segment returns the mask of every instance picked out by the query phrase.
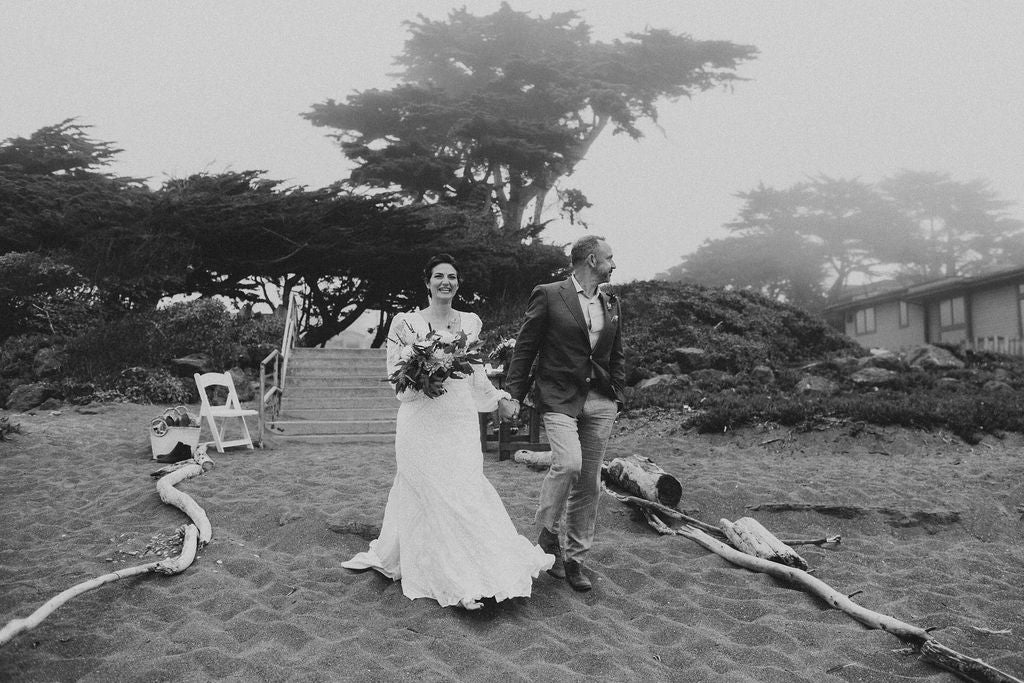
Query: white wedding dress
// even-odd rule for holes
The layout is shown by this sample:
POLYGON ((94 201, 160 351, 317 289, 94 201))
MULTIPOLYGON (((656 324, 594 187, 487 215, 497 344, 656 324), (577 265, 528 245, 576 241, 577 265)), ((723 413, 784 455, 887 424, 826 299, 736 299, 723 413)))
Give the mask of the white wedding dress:
MULTIPOLYGON (((411 599, 426 597, 446 606, 492 597, 497 600, 531 595, 532 581, 555 560, 517 532, 494 488, 483 474, 478 413, 494 411, 500 398, 508 395, 494 387, 480 366, 470 378, 447 380, 445 394, 432 399, 411 390, 400 396, 395 447, 398 470, 387 501, 379 537, 367 549, 341 565, 356 570, 371 568, 402 583, 403 594, 411 599)), ((392 323, 388 344, 388 374, 395 370, 403 344, 398 339, 411 340, 410 328, 422 339, 430 329, 420 312, 399 314, 392 323)), ((479 337, 482 324, 477 314, 461 312, 461 326, 472 342, 479 337)))

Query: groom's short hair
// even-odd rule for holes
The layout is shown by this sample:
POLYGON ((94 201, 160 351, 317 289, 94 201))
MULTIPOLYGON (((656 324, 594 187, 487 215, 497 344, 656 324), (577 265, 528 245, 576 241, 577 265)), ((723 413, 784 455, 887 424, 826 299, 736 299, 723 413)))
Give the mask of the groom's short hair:
POLYGON ((604 237, 589 234, 581 237, 575 241, 571 248, 570 255, 570 262, 573 267, 585 261, 587 257, 596 251, 600 243, 606 241, 604 237))

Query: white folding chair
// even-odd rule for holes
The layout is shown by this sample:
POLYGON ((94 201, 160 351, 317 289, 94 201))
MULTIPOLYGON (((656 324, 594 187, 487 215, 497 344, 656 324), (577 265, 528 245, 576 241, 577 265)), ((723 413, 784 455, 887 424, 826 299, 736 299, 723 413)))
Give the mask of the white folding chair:
POLYGON ((259 414, 257 410, 241 408, 240 403, 230 374, 209 372, 202 374, 195 373, 194 377, 198 388, 201 403, 200 412, 200 423, 205 419, 218 452, 223 453, 225 447, 239 446, 243 445, 250 449, 254 449, 249 430, 245 421, 245 417, 259 414), (229 419, 239 419, 241 437, 227 441, 223 438, 224 428, 229 419), (212 404, 207 390, 219 387, 226 389, 226 399, 224 404, 212 404))

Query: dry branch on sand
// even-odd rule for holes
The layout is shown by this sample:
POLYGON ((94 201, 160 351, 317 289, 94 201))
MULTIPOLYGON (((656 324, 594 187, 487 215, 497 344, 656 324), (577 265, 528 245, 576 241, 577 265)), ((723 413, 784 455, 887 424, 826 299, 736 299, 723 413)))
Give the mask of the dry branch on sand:
POLYGON ((734 523, 723 518, 721 529, 690 518, 676 510, 640 497, 619 494, 604 487, 606 491, 621 501, 640 509, 649 525, 660 534, 681 536, 693 541, 737 566, 769 575, 792 583, 847 614, 870 628, 883 630, 913 645, 924 660, 950 671, 964 679, 978 683, 1024 683, 1019 679, 982 661, 963 654, 941 644, 924 629, 863 607, 806 571, 806 562, 755 520, 744 518, 734 523), (685 522, 680 528, 671 528, 659 515, 671 520, 685 522), (732 546, 720 539, 728 540, 732 546))
POLYGON ((183 461, 153 472, 151 476, 158 477, 157 489, 162 501, 178 508, 190 517, 193 523, 180 527, 178 531, 183 540, 180 556, 115 571, 78 584, 60 593, 49 600, 27 617, 13 619, 0 629, 0 647, 18 635, 36 627, 57 609, 74 597, 101 586, 123 578, 153 573, 168 575, 181 573, 193 563, 198 549, 210 541, 212 534, 211 527, 205 511, 189 496, 173 487, 185 479, 200 475, 212 467, 213 461, 207 456, 205 445, 195 449, 192 460, 183 461))

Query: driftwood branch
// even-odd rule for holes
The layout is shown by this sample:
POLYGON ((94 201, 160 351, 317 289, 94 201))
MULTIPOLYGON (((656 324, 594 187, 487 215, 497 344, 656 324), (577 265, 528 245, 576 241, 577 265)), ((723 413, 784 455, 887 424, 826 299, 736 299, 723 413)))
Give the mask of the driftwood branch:
POLYGON ((153 573, 171 575, 183 572, 193 563, 200 544, 208 543, 212 535, 210 524, 207 516, 191 497, 175 489, 174 485, 186 479, 199 475, 211 468, 214 462, 207 456, 205 445, 195 449, 193 459, 171 465, 153 473, 160 478, 156 486, 162 501, 177 507, 187 514, 195 522, 179 528, 179 532, 183 538, 182 550, 179 556, 119 570, 79 583, 53 597, 27 617, 9 621, 0 631, 0 647, 18 635, 34 628, 57 609, 76 596, 123 578, 153 573))
POLYGON ((629 504, 647 511, 655 512, 675 520, 684 522, 715 536, 725 539, 725 534, 721 529, 679 511, 656 502, 647 500, 633 496, 618 493, 608 488, 606 484, 602 481, 602 490, 607 494, 624 503, 629 504))
POLYGON ((919 651, 924 660, 951 671, 963 678, 978 683, 1024 683, 1019 679, 980 660, 966 656, 939 643, 926 630, 856 604, 845 595, 805 571, 748 555, 733 548, 692 526, 672 529, 645 508, 644 513, 649 524, 661 534, 684 536, 732 563, 750 570, 767 574, 793 583, 857 620, 869 628, 883 630, 913 644, 919 651))
POLYGON ((4 645, 16 636, 37 626, 53 612, 71 599, 93 589, 120 579, 150 573, 173 574, 179 573, 190 566, 195 556, 197 547, 198 531, 194 524, 185 526, 182 551, 179 557, 149 563, 112 572, 78 584, 60 593, 49 600, 27 617, 9 621, 0 631, 0 645, 4 645))
POLYGON ((744 517, 733 522, 724 518, 720 520, 720 526, 733 546, 737 549, 749 555, 805 570, 809 567, 807 562, 789 546, 777 538, 755 519, 748 517, 744 517))
POLYGON ((834 535, 813 539, 782 539, 782 542, 789 546, 804 545, 815 545, 840 544, 842 539, 841 535, 834 535))
POLYGON ((536 451, 521 449, 513 453, 512 458, 514 462, 524 464, 533 469, 546 469, 551 465, 552 453, 549 451, 536 451))
POLYGON ((156 486, 162 502, 176 507, 189 516, 199 531, 199 542, 203 546, 209 543, 212 537, 212 527, 204 510, 187 494, 178 490, 174 487, 182 481, 201 475, 213 466, 213 462, 206 453, 206 446, 202 445, 196 449, 192 460, 187 460, 158 470, 151 475, 160 477, 156 486))
POLYGON ((919 649, 923 659, 955 673, 965 679, 979 683, 1023 683, 1019 679, 990 665, 979 659, 969 657, 947 647, 932 638, 920 644, 919 649))

